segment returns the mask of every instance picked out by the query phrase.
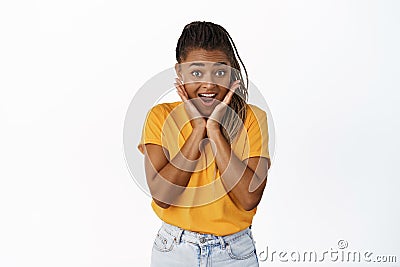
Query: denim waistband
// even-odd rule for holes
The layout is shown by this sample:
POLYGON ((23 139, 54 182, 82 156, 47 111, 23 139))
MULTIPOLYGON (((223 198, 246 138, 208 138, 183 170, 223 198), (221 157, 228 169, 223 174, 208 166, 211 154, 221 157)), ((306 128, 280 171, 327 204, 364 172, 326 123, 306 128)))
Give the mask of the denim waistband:
POLYGON ((162 227, 166 232, 174 237, 178 244, 183 240, 184 241, 200 245, 220 244, 224 248, 226 244, 228 244, 238 238, 247 233, 252 238, 253 238, 251 229, 251 225, 248 227, 238 232, 229 235, 221 236, 216 235, 212 234, 200 233, 188 230, 183 229, 177 226, 169 224, 163 221, 162 222, 162 227))

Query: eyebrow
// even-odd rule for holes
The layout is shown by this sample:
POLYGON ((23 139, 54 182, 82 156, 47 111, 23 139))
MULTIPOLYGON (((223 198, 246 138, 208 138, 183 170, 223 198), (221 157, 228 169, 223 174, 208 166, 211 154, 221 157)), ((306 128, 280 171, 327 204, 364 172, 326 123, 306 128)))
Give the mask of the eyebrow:
MULTIPOLYGON (((205 66, 205 65, 204 63, 194 62, 190 64, 189 67, 194 66, 205 66)), ((213 64, 213 66, 222 65, 229 65, 225 62, 217 62, 213 64)))

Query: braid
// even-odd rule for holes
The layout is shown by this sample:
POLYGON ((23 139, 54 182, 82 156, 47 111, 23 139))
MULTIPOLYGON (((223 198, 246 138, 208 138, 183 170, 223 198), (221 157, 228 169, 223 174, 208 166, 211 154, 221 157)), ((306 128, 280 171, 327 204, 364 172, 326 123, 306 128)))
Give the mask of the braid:
MULTIPOLYGON (((243 63, 242 59, 240 57, 235 44, 232 38, 228 32, 222 27, 220 25, 216 25, 221 28, 221 29, 228 37, 231 43, 238 58, 243 67, 244 71, 246 75, 246 86, 248 89, 248 75, 247 70, 244 64, 243 63)), ((234 67, 239 70, 240 70, 240 68, 239 64, 236 64, 238 65, 234 67)), ((238 63, 235 59, 234 58, 235 63, 238 63)))

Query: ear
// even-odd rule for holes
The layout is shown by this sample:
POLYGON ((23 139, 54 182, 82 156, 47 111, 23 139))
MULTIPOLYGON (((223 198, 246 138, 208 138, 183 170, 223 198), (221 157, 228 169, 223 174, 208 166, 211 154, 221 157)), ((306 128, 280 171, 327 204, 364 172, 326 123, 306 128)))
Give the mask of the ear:
POLYGON ((181 65, 179 63, 175 63, 175 70, 178 77, 182 82, 183 78, 181 71, 181 65))

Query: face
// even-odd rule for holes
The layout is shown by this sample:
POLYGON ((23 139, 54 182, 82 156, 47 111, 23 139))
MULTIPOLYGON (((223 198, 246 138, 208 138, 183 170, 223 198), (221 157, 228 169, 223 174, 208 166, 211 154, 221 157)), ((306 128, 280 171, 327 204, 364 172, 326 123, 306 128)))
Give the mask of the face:
POLYGON ((229 59, 224 52, 217 50, 208 51, 201 49, 196 49, 191 51, 190 51, 184 61, 179 64, 177 63, 175 67, 178 76, 182 81, 189 97, 202 115, 209 116, 217 105, 222 102, 229 89, 230 83, 231 71, 229 59))

